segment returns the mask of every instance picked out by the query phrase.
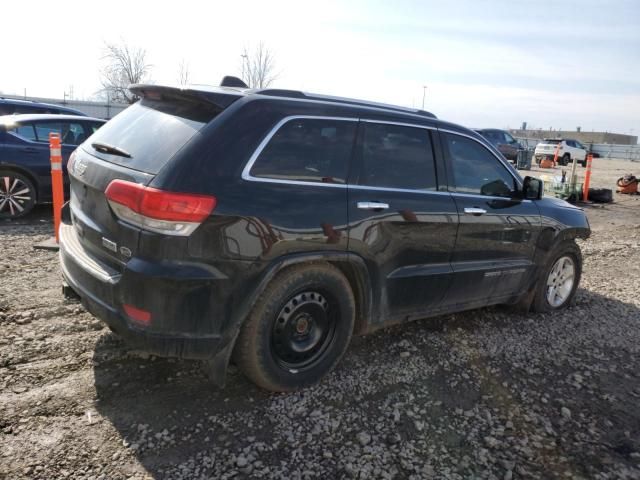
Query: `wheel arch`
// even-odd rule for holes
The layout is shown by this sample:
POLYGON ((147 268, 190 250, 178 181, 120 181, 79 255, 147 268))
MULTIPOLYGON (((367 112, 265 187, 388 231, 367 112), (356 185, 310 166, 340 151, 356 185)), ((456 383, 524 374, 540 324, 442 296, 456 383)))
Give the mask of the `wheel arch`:
POLYGON ((353 334, 357 335, 367 331, 372 308, 372 296, 368 270, 364 261, 360 256, 349 252, 308 252, 300 254, 292 254, 276 259, 266 267, 260 278, 231 317, 221 342, 224 346, 214 357, 207 361, 206 372, 212 382, 219 386, 224 386, 227 368, 241 327, 261 293, 266 289, 269 284, 279 273, 302 264, 328 264, 334 266, 344 275, 352 289, 356 305, 356 315, 353 334))
MULTIPOLYGON (((287 269, 304 264, 311 264, 325 263, 334 266, 345 276, 351 287, 356 304, 356 316, 354 330, 354 334, 363 333, 366 329, 372 308, 372 296, 370 278, 366 263, 359 255, 349 252, 310 252, 302 254, 293 254, 278 258, 267 267, 258 284, 251 293, 247 304, 252 305, 258 297, 276 275, 287 269)), ((246 309, 234 323, 241 323, 249 312, 250 308, 246 309)))

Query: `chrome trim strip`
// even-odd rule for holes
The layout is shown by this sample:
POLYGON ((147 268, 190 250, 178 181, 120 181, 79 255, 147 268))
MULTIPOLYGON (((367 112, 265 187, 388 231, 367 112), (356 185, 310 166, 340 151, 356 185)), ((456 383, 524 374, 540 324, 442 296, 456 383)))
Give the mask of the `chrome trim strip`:
POLYGON ((500 156, 496 155, 496 154, 493 150, 473 136, 460 132, 455 131, 447 129, 439 128, 438 130, 442 132, 453 134, 465 137, 470 139, 474 141, 483 147, 487 150, 497 159, 503 164, 511 176, 516 180, 517 183, 521 188, 522 184, 522 179, 515 177, 507 161, 500 156))
POLYGON ((102 264, 99 260, 91 258, 84 250, 80 243, 72 226, 62 224, 59 230, 60 238, 60 246, 59 253, 62 267, 66 269, 66 265, 67 257, 71 257, 72 261, 85 272, 97 279, 105 283, 114 284, 118 282, 121 277, 121 274, 110 268, 102 264))
MULTIPOLYGON (((357 190, 366 190, 425 194, 454 195, 466 197, 474 197, 482 199, 490 199, 509 200, 505 197, 491 196, 435 190, 421 190, 346 184, 333 184, 317 182, 310 182, 269 178, 255 177, 250 174, 251 169, 262 151, 277 132, 284 124, 292 120, 299 119, 333 120, 342 121, 388 124, 433 130, 437 130, 470 138, 486 148, 481 142, 471 136, 459 132, 422 125, 373 119, 362 119, 350 117, 336 117, 316 115, 294 115, 283 118, 274 126, 260 143, 243 169, 241 179, 248 181, 292 185, 337 188, 347 188, 357 190)), ((493 155, 504 164, 504 162, 491 151, 487 149, 493 155)), ((522 202, 532 202, 523 198, 522 202)), ((517 179, 518 185, 522 186, 521 182, 517 179)), ((507 167, 508 172, 513 176, 507 167)))
POLYGON ((298 119, 327 120, 345 121, 352 122, 358 122, 359 118, 345 117, 315 116, 306 115, 295 115, 285 117, 278 122, 265 137, 258 146, 243 169, 241 176, 243 180, 267 183, 274 183, 295 185, 318 186, 336 188, 347 188, 347 184, 332 184, 317 182, 309 182, 268 178, 255 177, 250 174, 251 169, 259 156, 263 150, 272 138, 282 126, 290 121, 298 119))
POLYGON ((449 194, 449 192, 443 191, 404 189, 358 185, 337 184, 333 184, 317 182, 310 182, 269 178, 255 177, 250 174, 251 169, 262 151, 277 132, 284 124, 292 120, 299 119, 321 119, 343 121, 390 124, 432 130, 436 130, 436 127, 389 121, 368 119, 363 119, 348 117, 339 117, 308 115, 294 115, 283 118, 279 121, 265 137, 258 146, 243 169, 241 176, 242 180, 259 182, 306 186, 315 186, 335 188, 345 188, 400 192, 417 193, 426 193, 449 194))
POLYGON ((437 127, 433 126, 422 125, 402 122, 388 121, 383 120, 365 119, 360 119, 361 122, 366 123, 371 123, 386 124, 400 126, 416 128, 431 130, 437 130, 437 127))

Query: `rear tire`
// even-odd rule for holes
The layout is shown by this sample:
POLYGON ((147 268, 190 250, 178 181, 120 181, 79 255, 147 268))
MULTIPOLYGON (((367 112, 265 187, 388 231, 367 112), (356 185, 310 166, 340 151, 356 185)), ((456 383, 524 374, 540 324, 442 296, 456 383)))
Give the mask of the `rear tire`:
POLYGON ((337 268, 327 264, 313 264, 293 267, 277 274, 258 299, 253 309, 241 328, 233 353, 234 360, 243 374, 262 388, 273 391, 290 391, 299 389, 316 383, 334 368, 348 347, 353 331, 355 319, 355 301, 348 281, 337 268))
POLYGON ((14 219, 22 217, 26 215, 32 210, 36 203, 36 190, 34 185, 28 177, 21 173, 11 170, 0 170, 0 219, 14 219))
POLYGON ((566 166, 570 163, 571 159, 570 154, 566 153, 562 156, 561 163, 562 166, 566 166))
POLYGON ((572 239, 561 243, 555 248, 544 267, 536 285, 533 301, 531 307, 534 312, 547 312, 564 309, 573 302, 580 281, 582 269, 582 258, 580 249, 572 239))

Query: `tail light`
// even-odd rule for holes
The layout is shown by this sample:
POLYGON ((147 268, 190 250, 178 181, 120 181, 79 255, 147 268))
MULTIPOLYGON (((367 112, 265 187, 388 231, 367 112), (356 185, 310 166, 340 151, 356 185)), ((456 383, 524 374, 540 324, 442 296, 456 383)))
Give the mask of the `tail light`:
POLYGON ((216 198, 212 196, 193 194, 170 192, 148 187, 132 182, 121 180, 113 180, 108 186, 105 192, 106 197, 114 213, 122 220, 144 229, 164 234, 186 236, 190 235, 210 214, 216 206, 216 198))

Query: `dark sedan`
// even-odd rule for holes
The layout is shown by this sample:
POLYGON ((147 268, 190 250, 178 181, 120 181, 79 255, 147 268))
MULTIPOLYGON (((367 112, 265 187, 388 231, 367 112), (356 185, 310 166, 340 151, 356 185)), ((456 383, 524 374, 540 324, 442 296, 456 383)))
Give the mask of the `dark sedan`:
POLYGON ((475 131, 481 135, 497 147, 500 152, 506 159, 515 163, 517 160, 518 151, 523 148, 518 141, 508 132, 504 130, 487 128, 488 129, 475 129, 475 131))
POLYGON ((68 190, 68 180, 66 174, 66 163, 72 151, 106 122, 100 119, 83 116, 51 114, 0 115, 0 218, 17 218, 25 215, 38 203, 45 203, 51 201, 51 173, 49 145, 49 133, 56 132, 60 134, 62 143, 63 168, 65 181, 65 191, 68 190))

